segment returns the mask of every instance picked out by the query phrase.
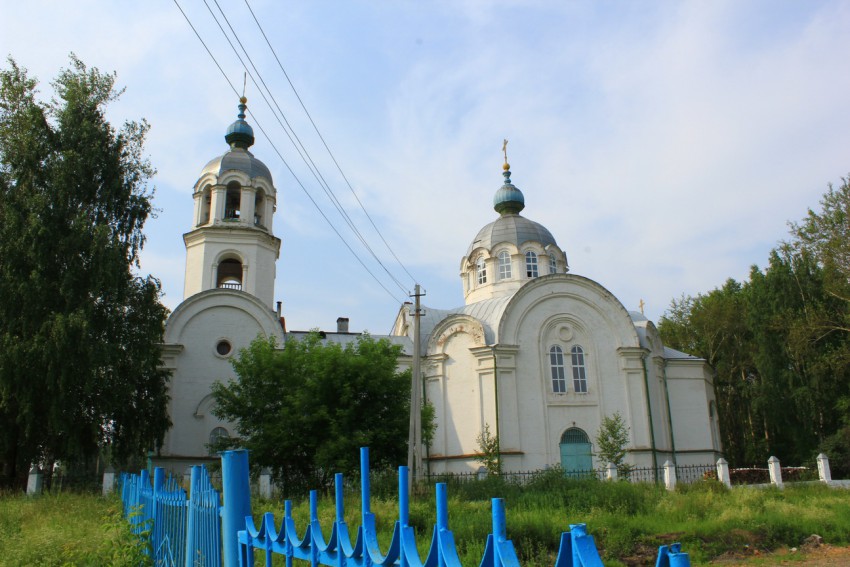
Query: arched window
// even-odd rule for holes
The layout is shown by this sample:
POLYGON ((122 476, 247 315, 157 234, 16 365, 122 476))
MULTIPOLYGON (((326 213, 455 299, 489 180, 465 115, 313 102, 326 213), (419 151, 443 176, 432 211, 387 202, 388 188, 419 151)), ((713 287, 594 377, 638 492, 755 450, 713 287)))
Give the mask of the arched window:
POLYGON ((242 290, 242 263, 236 259, 225 259, 219 263, 217 273, 217 287, 227 289, 242 290))
POLYGON ((553 254, 550 254, 549 259, 549 274, 553 274, 557 273, 557 263, 555 258, 553 254))
POLYGON ((218 449, 216 447, 219 442, 230 438, 228 431, 222 427, 216 427, 211 431, 209 438, 209 444, 208 446, 210 455, 214 455, 218 449))
POLYGON ((212 193, 211 188, 207 185, 204 189, 201 195, 200 214, 198 226, 208 224, 210 220, 211 208, 211 197, 212 193))
POLYGON ((485 284, 487 281, 486 265, 485 260, 483 256, 480 256, 476 262, 476 267, 477 281, 479 285, 485 284))
POLYGON ((581 346, 576 345, 571 348, 571 361, 574 386, 574 391, 577 393, 587 393, 587 383, 585 361, 584 353, 581 346))
POLYGON ((526 252, 526 269, 528 278, 534 278, 538 277, 538 261, 536 253, 532 251, 528 251, 530 252, 526 252))
POLYGON ((238 183, 233 182, 228 185, 226 190, 225 209, 224 220, 237 220, 240 218, 241 196, 241 189, 238 183))
POLYGON ((264 204, 263 191, 257 190, 255 198, 254 219, 254 225, 259 226, 264 226, 263 221, 264 204))
POLYGON ((510 254, 504 250, 499 253, 498 257, 499 269, 499 280, 508 279, 512 278, 511 269, 511 261, 510 254))
POLYGON ((562 347, 555 345, 549 349, 549 357, 552 385, 552 389, 554 393, 566 393, 567 389, 566 387, 565 370, 564 357, 562 347))

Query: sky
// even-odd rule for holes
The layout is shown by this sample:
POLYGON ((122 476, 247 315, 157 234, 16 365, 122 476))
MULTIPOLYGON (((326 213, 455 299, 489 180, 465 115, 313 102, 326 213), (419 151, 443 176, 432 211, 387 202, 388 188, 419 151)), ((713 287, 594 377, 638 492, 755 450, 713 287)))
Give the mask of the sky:
POLYGON ((290 330, 335 329, 337 317, 349 317, 352 330, 386 334, 416 281, 425 289, 424 305, 446 310, 463 304, 459 262, 479 229, 496 218, 491 199, 502 183, 502 140, 507 138, 513 183, 525 193, 525 217, 547 226, 567 255, 571 272, 597 280, 633 311, 644 301, 646 316, 657 322, 674 298, 708 292, 729 278, 746 279, 753 264, 765 266, 771 249, 788 236, 788 224, 816 208, 829 183, 838 184, 850 171, 850 3, 843 1, 740 0, 678 1, 391 1, 153 0, 142 2, 0 0, 0 55, 12 57, 41 81, 41 95, 50 97, 50 82, 74 53, 89 66, 114 72, 125 93, 107 112, 113 124, 145 118, 151 127, 145 149, 154 168, 156 218, 148 220, 140 271, 161 279, 164 303, 172 309, 182 301, 185 258, 182 234, 191 229, 194 185, 205 163, 228 149, 222 137, 234 118, 245 71, 210 12, 230 34, 223 12, 253 62, 245 90, 257 141, 251 151, 271 169, 278 194, 273 232, 282 239, 275 291, 290 330), (347 227, 281 127, 287 121, 386 271, 347 227), (182 9, 214 55, 235 93, 182 15, 182 9), (290 80, 321 134, 320 139, 290 86, 290 80), (273 53, 250 14, 249 4, 267 35, 273 53))

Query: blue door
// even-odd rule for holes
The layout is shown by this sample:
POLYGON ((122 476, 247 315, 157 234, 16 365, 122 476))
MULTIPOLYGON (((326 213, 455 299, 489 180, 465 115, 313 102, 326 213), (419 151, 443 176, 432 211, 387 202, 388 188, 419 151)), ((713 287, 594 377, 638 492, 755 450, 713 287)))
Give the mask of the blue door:
POLYGON ((561 465, 566 474, 571 476, 576 475, 592 473, 592 446, 586 433, 582 430, 578 428, 570 428, 563 433, 560 445, 561 465))

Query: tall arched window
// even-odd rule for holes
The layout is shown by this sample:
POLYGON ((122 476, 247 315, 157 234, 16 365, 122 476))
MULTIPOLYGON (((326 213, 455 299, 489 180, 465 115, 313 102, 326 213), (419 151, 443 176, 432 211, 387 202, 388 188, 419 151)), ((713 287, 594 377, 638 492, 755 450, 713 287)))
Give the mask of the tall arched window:
POLYGON ((530 252, 526 252, 526 269, 528 278, 534 278, 538 277, 538 261, 536 253, 532 251, 528 251, 530 252))
POLYGON ((209 223, 211 210, 211 197, 212 193, 211 188, 208 186, 204 188, 201 196, 200 211, 200 215, 198 225, 201 226, 209 223))
POLYGON ((563 351, 560 346, 556 345, 549 348, 550 367, 552 384, 552 389, 554 393, 566 393, 567 389, 566 390, 565 368, 563 351))
POLYGON ((260 226, 264 226, 263 222, 264 202, 263 193, 261 190, 257 190, 255 195, 254 220, 254 225, 260 226))
POLYGON ((241 196, 241 188, 238 183, 232 182, 228 184, 226 191, 225 208, 224 220, 235 220, 240 218, 241 196))
POLYGON ((498 257, 499 269, 499 280, 508 279, 512 278, 511 269, 511 261, 510 254, 504 250, 499 253, 498 257))
POLYGON ((479 285, 484 284, 487 282, 486 264, 483 256, 480 256, 476 262, 476 267, 477 281, 479 285))
POLYGON ((574 391, 577 393, 587 393, 587 382, 585 362, 584 352, 581 346, 576 345, 571 348, 571 362, 574 385, 574 391))
POLYGON ((555 258, 553 254, 550 254, 549 259, 549 274, 553 274, 557 273, 557 263, 555 258))

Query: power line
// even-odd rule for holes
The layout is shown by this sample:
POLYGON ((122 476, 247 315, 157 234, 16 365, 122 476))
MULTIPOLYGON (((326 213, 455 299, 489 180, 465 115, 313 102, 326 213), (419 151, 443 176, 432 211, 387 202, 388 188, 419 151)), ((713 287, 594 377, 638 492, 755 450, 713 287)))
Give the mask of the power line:
MULTIPOLYGON (((288 163, 254 114, 249 110, 252 119, 296 182, 324 219, 351 253, 366 271, 391 298, 398 303, 402 303, 376 276, 356 253, 325 214, 288 163)), ((225 81, 234 93, 239 97, 239 92, 234 86, 221 66, 177 0, 173 1, 220 72, 225 81)))
POLYGON ((416 280, 407 269, 392 249, 358 197, 348 178, 345 174, 321 133, 284 68, 275 50, 271 44, 264 30, 251 7, 248 0, 244 0, 246 5, 279 66, 287 81, 318 136, 345 182, 374 229, 381 239, 388 250, 399 265, 415 284, 416 280))
POLYGON ((271 90, 265 82, 260 71, 256 66, 218 2, 218 0, 213 0, 234 37, 258 78, 260 83, 254 77, 242 57, 206 0, 204 0, 205 5, 236 56, 256 87, 265 102, 303 161, 340 215, 361 243, 390 278, 403 293, 407 291, 401 283, 389 270, 377 255, 357 227, 333 191, 285 115, 271 90), (267 99, 263 86, 268 94, 267 99), (276 114, 274 106, 278 109, 276 114))

